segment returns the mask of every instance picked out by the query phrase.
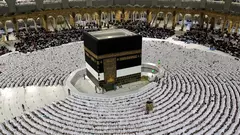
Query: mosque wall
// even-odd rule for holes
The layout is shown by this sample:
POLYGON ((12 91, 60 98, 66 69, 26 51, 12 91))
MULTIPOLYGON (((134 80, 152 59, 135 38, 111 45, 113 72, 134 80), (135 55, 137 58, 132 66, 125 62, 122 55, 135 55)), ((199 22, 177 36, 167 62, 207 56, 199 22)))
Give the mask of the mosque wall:
POLYGON ((132 3, 136 4, 135 3, 135 0, 134 1, 132 0, 114 0, 114 4, 117 5, 126 5, 132 3))
POLYGON ((100 1, 92 1, 92 5, 96 7, 101 6, 107 6, 108 5, 108 1, 106 0, 102 0, 100 1))
POLYGON ((34 11, 36 9, 36 5, 20 5, 16 6, 17 13, 18 12, 20 13, 25 12, 34 11))
POLYGON ((195 9, 193 8, 198 9, 199 9, 201 4, 200 5, 200 1, 190 1, 186 2, 181 2, 181 7, 184 8, 188 8, 195 9))
POLYGON ((167 6, 175 6, 175 2, 173 1, 157 1, 157 5, 159 5, 164 6, 162 5, 167 6))
MULTIPOLYGON (((99 7, 104 6, 125 5, 137 5, 149 7, 154 6, 158 6, 165 7, 163 6, 170 7, 186 8, 199 9, 203 9, 205 8, 209 10, 220 11, 234 11, 239 12, 238 10, 238 6, 236 6, 240 4, 235 4, 230 0, 225 1, 225 3, 223 2, 210 2, 206 0, 195 1, 195 0, 186 1, 180 0, 169 1, 161 0, 95 0, 79 1, 77 2, 73 1, 69 2, 69 0, 64 0, 60 3, 52 3, 44 4, 42 0, 35 0, 36 4, 32 6, 33 5, 20 6, 20 7, 15 5, 15 0, 6 0, 6 1, 8 5, 8 12, 12 13, 15 12, 20 12, 18 13, 25 12, 30 12, 34 10, 53 9, 63 8, 76 7, 92 7, 90 6, 99 7)), ((3 12, 1 13, 5 13, 7 12, 3 12)))
POLYGON ((223 11, 224 7, 224 5, 220 3, 207 3, 205 8, 208 10, 213 10, 214 9, 216 11, 223 11))
POLYGON ((58 9, 62 8, 62 4, 60 3, 47 3, 45 4, 44 5, 44 9, 58 9))
POLYGON ((136 0, 136 3, 140 5, 151 6, 152 6, 152 1, 148 0, 136 0))
POLYGON ((231 11, 236 12, 240 12, 240 5, 238 4, 232 4, 230 7, 231 11))
POLYGON ((77 1, 79 2, 73 1, 75 2, 69 2, 69 7, 85 7, 86 6, 86 2, 82 1, 77 1))

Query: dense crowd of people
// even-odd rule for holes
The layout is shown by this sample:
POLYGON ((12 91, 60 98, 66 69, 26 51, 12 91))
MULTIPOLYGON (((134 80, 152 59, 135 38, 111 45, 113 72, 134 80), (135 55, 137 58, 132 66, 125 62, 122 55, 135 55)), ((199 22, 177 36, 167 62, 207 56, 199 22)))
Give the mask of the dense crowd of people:
POLYGON ((165 39, 169 37, 170 37, 175 34, 175 31, 171 29, 159 28, 155 27, 151 27, 149 23, 145 21, 138 21, 130 22, 132 21, 129 21, 125 22, 122 23, 118 22, 113 25, 117 26, 117 28, 123 28, 128 29, 128 30, 141 35, 144 37, 155 38, 161 39, 165 39))
POLYGON ((228 53, 233 56, 238 57, 240 57, 240 36, 235 33, 231 34, 230 34, 226 32, 221 32, 220 30, 216 30, 204 29, 197 27, 193 28, 192 28, 183 35, 178 36, 178 39, 185 42, 190 43, 195 43, 204 45, 210 47, 210 49, 215 49, 228 53))
POLYGON ((4 46, 0 46, 0 56, 6 53, 11 52, 4 46))
MULTIPOLYGON (((211 135, 215 134, 220 135, 237 135, 240 131, 240 91, 240 63, 232 58, 196 49, 189 49, 161 40, 143 39, 142 50, 142 63, 149 62, 156 63, 161 59, 161 67, 166 69, 163 77, 159 78, 157 82, 153 82, 136 91, 118 96, 104 97, 98 97, 94 95, 89 96, 86 94, 74 94, 68 97, 63 100, 59 100, 43 107, 31 110, 32 104, 24 103, 24 108, 19 104, 15 104, 4 111, 0 110, 0 120, 4 118, 8 119, 0 125, 0 134, 24 134, 28 135, 35 134, 63 135, 66 134, 71 135, 82 134, 93 135, 113 134, 118 135, 155 134, 159 135, 176 134, 202 134, 211 135), (10 113, 19 111, 22 107, 27 112, 14 118, 6 117, 10 113), (146 114, 145 103, 151 98, 154 107, 152 111, 146 114)), ((63 85, 61 80, 67 77, 71 71, 85 67, 84 56, 84 49, 82 41, 34 52, 29 54, 17 53, 8 54, 12 57, 0 57, 0 68, 3 72, 0 76, 0 86, 15 87, 25 85, 33 85, 40 84, 40 86, 63 85)), ((43 102, 48 99, 36 100, 33 106, 39 105, 36 102, 43 102)), ((47 97, 53 93, 49 92, 42 96, 47 97)), ((10 96, 5 100, 11 100, 10 96)), ((10 105, 6 104, 5 109, 10 105)))
MULTIPOLYGON (((24 30, 20 30, 18 35, 16 35, 20 41, 20 42, 15 43, 14 47, 15 47, 17 51, 25 53, 43 49, 51 47, 57 46, 71 42, 79 41, 83 40, 83 31, 92 31, 101 30, 100 26, 95 23, 86 23, 85 26, 79 25, 78 28, 66 29, 51 31, 47 31, 42 28, 39 28, 38 31, 29 29, 28 31, 24 30)), ((192 43, 201 44, 209 47, 212 49, 216 49, 228 53, 233 56, 240 57, 240 36, 235 33, 233 34, 229 34, 226 32, 222 32, 218 30, 203 29, 198 27, 194 27, 182 35, 178 36, 178 40, 183 41, 188 43, 192 43)), ((108 29, 110 24, 118 28, 124 28, 141 35, 144 37, 163 39, 165 39, 174 35, 175 31, 171 29, 160 28, 156 27, 151 27, 150 24, 145 21, 139 21, 132 21, 120 22, 118 21, 113 23, 109 23, 107 26, 108 29)), ((1 46, 0 51, 0 55, 10 52, 5 48, 1 46)))
POLYGON ((37 31, 27 31, 29 32, 24 31, 20 31, 18 37, 20 40, 20 42, 16 43, 15 43, 14 47, 16 48, 16 52, 17 51, 25 53, 43 49, 51 47, 57 46, 71 42, 81 41, 83 38, 83 32, 86 31, 90 31, 99 30, 96 28, 92 28, 86 29, 82 27, 80 28, 64 29, 60 31, 46 31, 43 29, 41 29, 37 31))

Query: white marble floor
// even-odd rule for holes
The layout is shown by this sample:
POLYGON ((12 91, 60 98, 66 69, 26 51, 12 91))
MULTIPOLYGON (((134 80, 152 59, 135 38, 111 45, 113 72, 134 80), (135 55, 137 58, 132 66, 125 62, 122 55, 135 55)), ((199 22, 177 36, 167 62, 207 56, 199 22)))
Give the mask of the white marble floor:
POLYGON ((10 88, 0 89, 0 123, 4 121, 20 115, 23 113, 22 103, 25 107, 25 111, 30 111, 51 103, 57 100, 61 100, 65 98, 67 96, 67 92, 65 92, 62 86, 42 87, 41 87, 30 86, 25 88, 21 87, 17 88, 10 88))
POLYGON ((115 96, 124 95, 130 93, 135 92, 142 87, 148 84, 150 82, 146 81, 140 81, 127 84, 123 85, 122 84, 122 88, 117 88, 117 90, 110 91, 106 92, 105 91, 103 95, 102 92, 103 91, 97 90, 97 92, 96 94, 95 86, 91 81, 90 79, 86 77, 86 79, 81 78, 76 82, 75 86, 77 90, 80 90, 77 92, 73 91, 73 93, 79 93, 77 94, 85 93, 89 95, 96 96, 101 96, 102 98, 102 95, 111 96, 115 96))

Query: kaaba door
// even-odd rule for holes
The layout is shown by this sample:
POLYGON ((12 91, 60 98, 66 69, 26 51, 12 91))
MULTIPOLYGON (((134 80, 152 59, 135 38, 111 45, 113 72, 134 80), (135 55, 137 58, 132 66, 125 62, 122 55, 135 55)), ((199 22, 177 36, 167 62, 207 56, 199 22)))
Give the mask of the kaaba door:
POLYGON ((116 80, 116 58, 108 58, 110 59, 105 59, 103 60, 104 74, 104 79, 106 84, 113 84, 111 85, 115 84, 116 80))

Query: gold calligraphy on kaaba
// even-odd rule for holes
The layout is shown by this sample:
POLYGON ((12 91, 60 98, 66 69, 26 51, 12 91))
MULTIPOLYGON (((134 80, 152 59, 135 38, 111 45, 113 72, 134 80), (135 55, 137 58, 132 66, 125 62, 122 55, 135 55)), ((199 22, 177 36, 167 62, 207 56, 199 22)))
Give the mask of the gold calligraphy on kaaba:
POLYGON ((93 62, 97 63, 97 61, 93 58, 95 57, 92 57, 89 53, 85 52, 87 57, 91 59, 93 62))
POLYGON ((131 56, 121 57, 117 60, 122 61, 127 60, 134 59, 138 58, 138 55, 133 55, 131 56))
POLYGON ((116 66, 116 58, 108 58, 110 59, 105 59, 103 60, 104 70, 104 80, 108 83, 114 83, 116 80, 116 69, 117 71, 116 66))
POLYGON ((84 46, 85 52, 86 52, 95 59, 97 60, 110 58, 115 57, 119 57, 129 55, 140 54, 142 52, 141 49, 137 50, 134 50, 122 52, 114 53, 101 55, 97 55, 92 52, 92 51, 85 47, 84 46))

